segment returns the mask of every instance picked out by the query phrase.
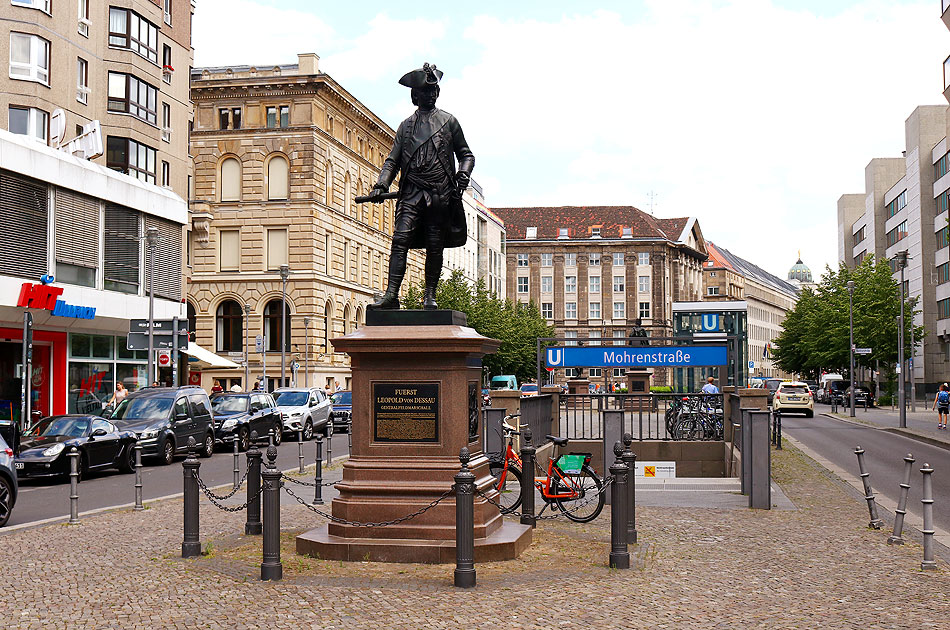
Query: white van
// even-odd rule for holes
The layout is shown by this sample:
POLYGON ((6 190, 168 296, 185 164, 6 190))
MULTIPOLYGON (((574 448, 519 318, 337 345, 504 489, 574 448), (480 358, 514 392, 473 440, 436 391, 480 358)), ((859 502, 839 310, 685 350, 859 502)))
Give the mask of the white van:
POLYGON ((833 373, 829 373, 821 376, 819 383, 819 389, 816 396, 818 402, 827 403, 831 403, 831 396, 833 391, 837 392, 838 389, 842 389, 844 379, 841 374, 833 373), (836 382, 841 382, 841 384, 835 385, 831 385, 836 382))

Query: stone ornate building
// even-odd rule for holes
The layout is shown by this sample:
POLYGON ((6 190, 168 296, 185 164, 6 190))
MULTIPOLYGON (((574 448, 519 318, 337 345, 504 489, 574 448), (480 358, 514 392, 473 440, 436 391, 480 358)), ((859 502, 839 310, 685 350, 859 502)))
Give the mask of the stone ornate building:
MULTIPOLYGON (((274 387, 280 374, 281 282, 278 270, 285 263, 291 271, 287 285, 287 381, 291 381, 291 362, 298 362, 297 385, 348 386, 348 357, 334 350, 332 339, 354 330, 363 323, 367 304, 384 288, 393 220, 393 202, 355 205, 353 197, 368 193, 392 144, 394 130, 320 69, 316 54, 301 54, 295 65, 198 68, 192 70, 192 99, 196 109, 191 141, 195 172, 188 264, 192 266, 187 305, 199 344, 240 363, 249 340, 250 384, 263 372, 262 356, 255 351, 255 336, 263 336, 270 387, 274 387)), ((205 371, 202 384, 219 377, 223 385, 244 384, 243 370, 205 371)), ((416 282, 422 277, 422 252, 411 251, 405 283, 416 282)))
MULTIPOLYGON (((640 318, 651 336, 668 336, 672 334, 672 303, 676 301, 696 301, 701 299, 703 284, 702 264, 707 256, 706 244, 696 218, 658 219, 631 206, 611 207, 562 207, 492 208, 505 223, 508 237, 507 276, 509 297, 525 302, 533 300, 559 337, 582 340, 586 343, 601 343, 600 339, 614 339, 618 345, 629 335, 635 319, 640 318)), ((623 369, 619 368, 606 375, 601 368, 590 368, 584 372, 595 382, 623 378, 623 369)), ((670 381, 667 369, 656 369, 653 385, 665 385, 670 381)), ((572 368, 553 374, 557 382, 576 374, 572 368)))

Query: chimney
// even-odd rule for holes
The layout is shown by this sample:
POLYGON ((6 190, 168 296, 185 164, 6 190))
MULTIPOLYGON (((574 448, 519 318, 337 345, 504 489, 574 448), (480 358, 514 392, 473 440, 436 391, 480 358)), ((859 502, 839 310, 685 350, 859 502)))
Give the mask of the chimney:
POLYGON ((305 53, 301 54, 298 54, 298 73, 302 75, 312 75, 319 74, 318 62, 319 58, 317 54, 313 53, 305 53))

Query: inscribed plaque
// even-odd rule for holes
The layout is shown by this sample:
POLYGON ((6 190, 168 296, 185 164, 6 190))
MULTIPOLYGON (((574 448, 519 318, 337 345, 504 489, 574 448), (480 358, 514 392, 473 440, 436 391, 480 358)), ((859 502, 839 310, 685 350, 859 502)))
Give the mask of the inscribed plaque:
POLYGON ((439 417, 439 383, 373 383, 373 415, 374 441, 383 442, 437 442, 439 438, 438 423, 439 417))

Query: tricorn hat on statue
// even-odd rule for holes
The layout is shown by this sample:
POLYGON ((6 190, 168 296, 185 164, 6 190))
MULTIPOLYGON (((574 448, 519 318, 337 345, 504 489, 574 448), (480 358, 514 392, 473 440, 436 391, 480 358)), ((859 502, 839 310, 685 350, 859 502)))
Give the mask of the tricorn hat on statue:
POLYGON ((401 85, 412 88, 421 88, 427 85, 438 85, 439 81, 443 77, 443 72, 437 69, 434 64, 424 63, 423 67, 409 72, 402 76, 399 81, 401 85))

